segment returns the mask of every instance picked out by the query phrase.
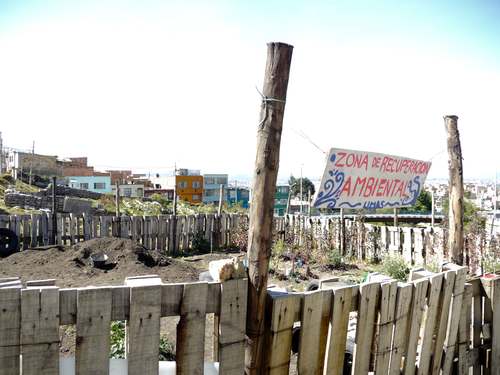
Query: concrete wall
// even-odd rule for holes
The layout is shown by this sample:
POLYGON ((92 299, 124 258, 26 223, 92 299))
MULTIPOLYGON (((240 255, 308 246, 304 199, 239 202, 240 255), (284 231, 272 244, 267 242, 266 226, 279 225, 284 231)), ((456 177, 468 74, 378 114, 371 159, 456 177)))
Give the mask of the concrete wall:
MULTIPOLYGON (((119 185, 120 196, 123 197, 140 198, 144 197, 144 185, 134 184, 121 184, 123 185, 119 185)), ((115 195, 116 193, 116 187, 114 184, 112 187, 112 194, 115 195)))
POLYGON ((22 169, 24 173, 29 173, 30 167, 33 174, 43 176, 59 176, 62 172, 61 166, 57 163, 57 156, 34 154, 16 151, 11 151, 7 158, 7 171, 12 173, 16 178, 16 173, 22 169))
POLYGON ((69 187, 76 189, 86 190, 99 193, 112 193, 111 182, 111 177, 108 175, 105 176, 72 176, 67 178, 67 183, 69 187), (102 183, 102 187, 98 186, 102 183))

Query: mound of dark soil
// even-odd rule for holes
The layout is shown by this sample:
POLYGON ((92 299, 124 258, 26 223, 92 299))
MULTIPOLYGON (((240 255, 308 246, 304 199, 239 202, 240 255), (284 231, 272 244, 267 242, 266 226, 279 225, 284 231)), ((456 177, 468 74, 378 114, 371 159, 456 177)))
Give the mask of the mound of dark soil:
POLYGON ((122 285, 126 277, 150 274, 158 274, 164 282, 184 282, 198 280, 198 275, 207 266, 195 264, 181 259, 170 258, 158 251, 146 249, 132 240, 116 238, 99 238, 78 243, 72 246, 47 248, 40 250, 26 250, 15 253, 5 258, 0 258, 0 277, 20 276, 23 281, 53 278, 57 280, 56 285, 60 287, 81 287, 91 285, 122 285), (113 267, 102 269, 92 266, 91 255, 97 255, 103 253, 108 256, 107 263, 113 267))
POLYGON ((137 261, 143 263, 146 267, 167 266, 171 263, 171 259, 160 252, 155 250, 148 250, 141 245, 129 239, 113 238, 97 238, 91 240, 79 243, 73 246, 72 249, 75 253, 74 261, 79 266, 93 266, 93 259, 104 254, 108 257, 106 263, 110 265, 117 265, 121 262, 133 262, 137 261))

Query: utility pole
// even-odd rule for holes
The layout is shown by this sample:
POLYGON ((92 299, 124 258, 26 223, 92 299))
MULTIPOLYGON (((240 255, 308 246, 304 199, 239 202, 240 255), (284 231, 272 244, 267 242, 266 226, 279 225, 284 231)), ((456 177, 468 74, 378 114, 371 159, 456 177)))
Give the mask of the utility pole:
POLYGON ((300 215, 304 214, 303 213, 303 169, 301 164, 300 183, 300 215))
POLYGON ((254 172, 252 202, 250 206, 250 216, 248 246, 248 272, 249 278, 246 329, 247 337, 245 361, 245 375, 252 375, 262 373, 267 369, 262 368, 262 359, 265 342, 264 329, 264 322, 267 292, 267 283, 272 242, 273 212, 276 183, 279 165, 279 156, 286 97, 293 47, 283 43, 268 43, 263 93, 257 137, 257 148, 254 172))
POLYGON ((29 185, 32 185, 32 169, 33 165, 34 153, 35 141, 33 141, 32 146, 32 150, 30 163, 29 178, 29 185))
POLYGON ((463 180, 463 174, 462 155, 459 134, 457 124, 458 116, 444 116, 445 127, 447 132, 447 144, 449 160, 449 212, 448 214, 449 226, 448 247, 452 262, 459 265, 463 265, 463 248, 464 244, 463 223, 463 201, 464 197, 463 180))
POLYGON ((493 216, 491 224, 490 236, 493 236, 494 232, 495 232, 494 229, 497 213, 497 201, 498 197, 497 190, 497 173, 495 170, 494 189, 494 193, 493 206, 494 204, 493 211, 493 216))
POLYGON ((308 192, 308 216, 311 217, 311 191, 309 187, 308 192))

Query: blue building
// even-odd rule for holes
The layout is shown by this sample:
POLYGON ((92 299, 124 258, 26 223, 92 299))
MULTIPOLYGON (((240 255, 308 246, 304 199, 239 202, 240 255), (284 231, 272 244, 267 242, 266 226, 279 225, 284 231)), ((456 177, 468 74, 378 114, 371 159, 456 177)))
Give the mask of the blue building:
POLYGON ((71 176, 66 178, 68 186, 73 188, 95 192, 100 193, 112 193, 111 180, 110 175, 97 175, 95 176, 71 176))
POLYGON ((203 177, 203 203, 208 204, 214 204, 218 205, 219 201, 220 189, 221 184, 224 188, 223 195, 223 200, 226 195, 226 191, 228 183, 228 174, 204 174, 203 177))
POLYGON ((248 208, 249 206, 249 196, 250 196, 248 188, 240 187, 229 187, 225 190, 227 190, 227 194, 226 198, 228 204, 234 204, 239 203, 244 208, 248 208))

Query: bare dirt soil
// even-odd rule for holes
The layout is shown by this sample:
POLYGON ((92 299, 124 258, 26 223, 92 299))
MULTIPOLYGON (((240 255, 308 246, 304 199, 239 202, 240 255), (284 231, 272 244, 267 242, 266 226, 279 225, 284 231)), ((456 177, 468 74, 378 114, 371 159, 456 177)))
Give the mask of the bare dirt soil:
POLYGON ((149 251, 132 240, 116 238, 99 238, 60 248, 55 247, 45 250, 25 250, 4 258, 0 258, 0 277, 19 276, 24 281, 46 279, 56 279, 56 285, 60 287, 77 287, 105 285, 123 285, 125 277, 152 274, 158 274, 164 282, 178 282, 197 281, 200 273, 208 269, 208 262, 212 260, 230 257, 230 254, 219 253, 196 255, 180 258, 170 258, 157 251, 149 251), (100 269, 92 266, 91 256, 104 253, 109 257, 106 264, 109 269, 100 269))

